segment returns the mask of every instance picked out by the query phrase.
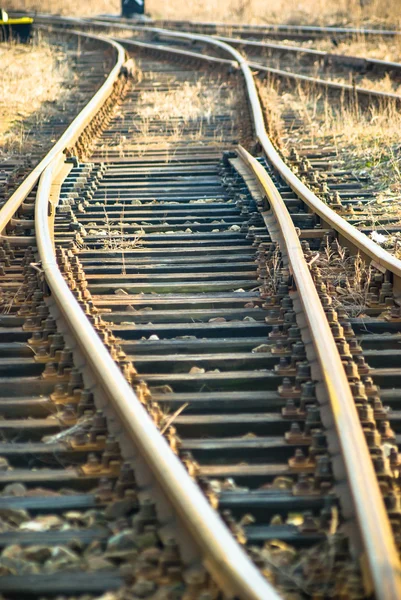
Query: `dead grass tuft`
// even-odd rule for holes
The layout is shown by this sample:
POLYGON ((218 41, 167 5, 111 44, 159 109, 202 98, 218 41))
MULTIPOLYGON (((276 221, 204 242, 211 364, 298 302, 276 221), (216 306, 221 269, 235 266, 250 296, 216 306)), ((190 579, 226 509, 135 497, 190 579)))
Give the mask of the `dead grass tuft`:
POLYGON ((29 44, 5 43, 0 45, 0 61, 2 65, 2 75, 0 79, 0 112, 2 116, 0 123, 0 159, 11 153, 26 151, 26 139, 30 129, 44 123, 52 111, 52 104, 63 102, 63 86, 73 79, 62 51, 51 47, 41 38, 36 38, 29 44), (27 124, 27 120, 34 112, 36 117, 27 124))
MULTIPOLYGON (((153 18, 174 19, 185 19, 241 23, 306 23, 331 25, 346 24, 359 25, 366 23, 373 25, 383 24, 395 26, 400 24, 399 0, 388 0, 384 3, 380 0, 277 0, 273 3, 268 3, 264 0, 221 0, 217 3, 213 0, 196 0, 192 2, 182 3, 169 0, 147 0, 146 10, 153 18)), ((84 2, 72 0, 68 3, 50 0, 4 0, 3 5, 7 10, 11 8, 72 15, 118 14, 120 10, 120 0, 88 0, 84 2)))
POLYGON ((324 282, 328 288, 329 294, 332 298, 334 308, 342 307, 350 317, 357 317, 365 313, 370 288, 372 284, 373 270, 371 266, 366 264, 359 254, 350 256, 345 248, 340 245, 336 239, 332 244, 327 243, 323 251, 319 253, 315 263, 318 266, 324 282))

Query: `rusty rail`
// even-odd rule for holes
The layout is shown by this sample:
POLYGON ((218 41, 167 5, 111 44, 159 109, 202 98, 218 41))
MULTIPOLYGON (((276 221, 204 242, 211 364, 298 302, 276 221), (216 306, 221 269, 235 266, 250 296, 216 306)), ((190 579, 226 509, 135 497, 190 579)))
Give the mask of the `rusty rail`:
MULTIPOLYGON (((311 362, 317 359, 320 369, 320 379, 319 384, 324 386, 324 394, 321 389, 317 391, 319 402, 329 407, 344 463, 338 468, 345 470, 352 498, 345 498, 346 505, 353 505, 362 538, 362 548, 368 562, 377 598, 397 600, 401 595, 401 577, 400 564, 393 534, 353 397, 337 347, 310 272, 305 260, 302 248, 292 220, 283 200, 265 169, 245 149, 240 149, 241 156, 257 179, 262 192, 266 197, 277 224, 280 245, 294 279, 297 293, 307 323, 309 344, 305 344, 310 353, 313 345, 313 356, 307 356, 311 362)), ((332 439, 332 455, 337 454, 336 440, 332 439)), ((267 223, 267 212, 261 214, 267 223)))
POLYGON ((73 145, 96 113, 113 91, 113 87, 118 77, 125 60, 125 50, 120 44, 106 37, 75 31, 70 32, 76 35, 81 36, 100 41, 110 46, 114 50, 116 57, 115 63, 103 84, 90 101, 84 108, 75 118, 52 148, 35 168, 29 174, 0 210, 0 237, 4 237, 5 228, 25 199, 37 183, 42 172, 59 153, 64 151, 67 147, 73 145))
MULTIPOLYGON (((393 287, 395 297, 401 298, 401 260, 396 258, 351 225, 323 202, 291 171, 274 147, 266 131, 263 113, 260 103, 253 75, 251 69, 252 65, 242 56, 240 52, 227 43, 206 35, 191 34, 165 30, 152 27, 121 25, 121 27, 136 30, 147 30, 168 39, 178 39, 197 40, 210 45, 214 45, 227 52, 238 64, 244 76, 253 119, 256 136, 260 143, 269 161, 298 196, 330 227, 337 231, 340 237, 344 239, 365 257, 372 261, 383 270, 393 274, 393 287)), ((94 21, 98 23, 104 25, 104 23, 94 21)), ((158 47, 161 51, 163 47, 158 47)))
MULTIPOLYGON (((357 433, 354 429, 355 425, 354 403, 338 354, 334 364, 338 366, 333 370, 325 359, 327 340, 325 335, 321 335, 326 326, 311 315, 311 324, 313 321, 313 335, 319 335, 318 359, 323 375, 326 390, 334 417, 339 419, 341 425, 336 425, 344 455, 344 459, 352 493, 352 502, 359 525, 363 548, 360 557, 362 564, 369 565, 364 570, 366 578, 366 589, 370 591, 370 579, 377 598, 381 600, 396 600, 401 597, 401 565, 391 528, 363 434, 358 423, 357 433)), ((349 224, 328 207, 300 181, 281 158, 268 137, 265 127, 263 114, 250 66, 242 54, 226 43, 208 36, 173 32, 150 27, 125 26, 130 29, 140 29, 150 31, 168 39, 179 39, 196 40, 216 46, 225 51, 237 62, 243 73, 255 129, 256 136, 270 162, 295 192, 319 215, 363 254, 391 272, 401 281, 401 261, 396 259, 349 224)), ((303 294, 312 294, 313 285, 306 285, 305 274, 300 272, 299 280, 303 287, 303 294)), ((318 306, 313 302, 302 299, 308 311, 319 311, 318 306)), ((286 248, 291 249, 295 240, 289 240, 286 248)), ((255 167, 255 173, 260 180, 261 172, 255 167)))
MULTIPOLYGON (((52 299, 72 332, 81 353, 94 372, 103 392, 110 398, 123 421, 128 434, 143 454, 161 486, 189 531, 196 531, 201 553, 208 567, 229 595, 236 595, 242 598, 278 598, 277 594, 263 578, 238 547, 199 491, 189 479, 183 468, 170 451, 138 402, 130 406, 127 399, 135 396, 92 329, 59 272, 52 249, 47 212, 51 185, 57 164, 57 157, 48 162, 40 182, 36 210, 36 228, 38 247, 47 281, 52 292, 52 299), (188 495, 183 495, 182 486, 188 495)), ((352 502, 359 524, 363 547, 362 560, 366 560, 368 567, 364 572, 370 575, 377 599, 395 600, 401 597, 401 568, 391 529, 360 425, 355 425, 355 407, 339 356, 328 353, 327 322, 316 303, 306 267, 301 261, 299 242, 290 230, 289 215, 280 205, 278 192, 273 189, 265 172, 250 156, 242 152, 242 156, 248 163, 270 201, 281 229, 289 261, 308 320, 332 411, 338 421, 336 425, 344 456, 344 462, 352 493, 352 502)), ((150 30, 168 38, 193 39, 220 47, 239 64, 245 79, 257 137, 270 161, 299 196, 339 232, 368 256, 386 268, 401 276, 401 263, 357 231, 318 199, 290 170, 275 150, 266 133, 263 116, 252 74, 247 62, 240 53, 225 43, 206 36, 171 32, 155 28, 140 28, 150 30)))
POLYGON ((66 325, 67 332, 73 341, 73 352, 79 352, 81 361, 90 372, 90 377, 117 415, 131 448, 129 456, 139 453, 162 490, 162 495, 168 498, 179 521, 186 531, 199 556, 227 597, 248 600, 279 600, 280 596, 262 575, 236 541, 217 513, 211 506, 200 489, 192 480, 182 463, 174 454, 146 411, 93 328, 61 274, 54 254, 48 209, 52 183, 61 164, 57 156, 43 172, 39 184, 35 209, 35 226, 38 251, 46 281, 51 291, 50 303, 66 325))

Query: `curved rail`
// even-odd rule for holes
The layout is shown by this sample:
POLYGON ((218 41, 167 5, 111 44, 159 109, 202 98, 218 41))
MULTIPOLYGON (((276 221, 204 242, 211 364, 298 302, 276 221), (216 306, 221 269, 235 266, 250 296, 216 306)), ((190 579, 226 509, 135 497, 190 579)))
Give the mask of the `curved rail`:
MULTIPOLYGON (((172 453, 167 453, 167 449, 146 413, 138 404, 138 409, 127 406, 127 396, 117 391, 116 407, 128 431, 152 467, 165 492, 173 503, 182 520, 192 532, 195 524, 200 545, 209 567, 218 579, 223 580, 230 591, 244 598, 277 598, 276 594, 241 551, 194 484, 182 479, 185 470, 172 453), (188 487, 187 491, 204 504, 201 510, 210 511, 207 521, 210 528, 200 519, 195 506, 186 500, 184 507, 182 491, 178 492, 177 483, 188 487), (149 436, 156 432, 152 451, 142 437, 144 430, 149 436), (208 552, 211 538, 216 545, 210 559, 208 552), (169 467, 176 470, 175 478, 166 472, 169 467), (227 553, 231 553, 231 543, 233 555, 227 560, 227 553)), ((369 570, 377 597, 383 600, 395 599, 401 597, 401 571, 398 557, 387 516, 369 455, 366 460, 360 460, 368 450, 358 423, 358 433, 341 425, 338 431, 344 451, 355 510, 358 518, 369 570)), ((79 344, 92 368, 103 365, 96 374, 108 395, 116 392, 117 373, 122 376, 105 349, 98 346, 98 339, 58 271, 52 250, 47 213, 49 193, 55 167, 53 163, 47 167, 40 182, 36 212, 36 222, 38 246, 44 270, 54 298, 74 333, 79 336, 79 344)), ((239 64, 245 79, 257 136, 269 160, 298 194, 319 214, 319 210, 336 224, 335 228, 343 235, 349 234, 353 244, 356 240, 366 254, 377 260, 377 248, 382 252, 382 264, 394 263, 399 270, 401 263, 357 231, 318 199, 291 171, 282 160, 268 138, 254 80, 248 64, 240 53, 225 43, 207 36, 170 32, 153 28, 144 28, 172 38, 194 39, 216 45, 233 57, 239 64)), ((334 414, 344 417, 356 408, 341 364, 332 371, 333 363, 324 361, 319 356, 327 394, 331 401, 334 414)), ((323 325, 312 314, 311 319, 316 343, 323 344, 323 355, 327 350, 327 339, 323 325)), ((297 272, 297 282, 304 292, 310 293, 306 272, 302 269, 297 272)), ((289 238, 287 249, 295 247, 297 256, 299 242, 289 238)), ((257 176, 261 175, 249 155, 247 160, 257 176)), ((123 391, 135 396, 124 379, 123 391)), ((269 197, 274 198, 266 182, 262 186, 269 197)), ((308 300, 303 298, 304 307, 309 311, 312 307, 308 300)), ((278 213, 277 219, 289 219, 288 215, 278 213)))
POLYGON ((322 59, 325 61, 334 61, 338 63, 344 62, 348 60, 349 64, 361 67, 376 67, 393 69, 401 72, 401 64, 396 62, 370 58, 364 58, 359 56, 335 54, 325 51, 299 46, 293 46, 281 44, 276 44, 251 40, 215 35, 216 38, 227 43, 244 47, 248 46, 252 48, 265 49, 263 48, 290 54, 304 54, 313 58, 322 59))
POLYGON ((272 144, 266 131, 264 118, 255 83, 248 61, 242 56, 240 52, 225 42, 208 36, 169 31, 156 28, 132 26, 123 26, 123 27, 136 30, 142 29, 157 33, 167 38, 173 38, 195 40, 218 46, 232 56, 239 65, 245 78, 246 86, 254 123, 256 136, 271 164, 280 174, 297 195, 317 214, 331 227, 356 248, 362 254, 394 275, 393 283, 395 296, 401 295, 401 260, 396 258, 351 225, 323 202, 291 171, 272 144))
MULTIPOLYGON (((346 459, 344 463, 365 550, 373 580, 377 598, 399 598, 401 594, 401 579, 400 564, 390 524, 355 404, 341 359, 321 302, 305 259, 301 245, 292 220, 283 200, 266 171, 246 150, 240 149, 241 155, 258 180, 263 193, 267 197, 279 228, 280 246, 284 249, 308 326, 310 336, 321 371, 322 379, 326 392, 324 400, 329 403, 342 453, 346 459)), ((265 219, 267 213, 262 213, 265 219)))
MULTIPOLYGON (((245 46, 264 47, 293 53, 300 52, 329 60, 347 59, 361 65, 397 70, 401 72, 401 63, 371 59, 366 59, 359 57, 333 54, 318 50, 272 44, 217 35, 213 36, 171 31, 157 27, 146 25, 135 25, 108 20, 107 18, 86 20, 77 18, 66 17, 56 18, 61 22, 69 22, 77 24, 90 24, 101 27, 107 25, 116 29, 130 29, 136 31, 147 31, 165 35, 168 31, 172 36, 176 35, 183 38, 187 35, 192 37, 186 39, 199 39, 203 37, 207 37, 206 43, 210 44, 213 39, 230 45, 233 44, 245 46)), ((352 95, 356 94, 362 98, 379 102, 389 102, 399 105, 401 101, 401 96, 397 94, 370 89, 337 82, 330 80, 317 78, 267 66, 254 61, 247 60, 248 65, 253 69, 266 72, 279 77, 321 86, 342 93, 346 92, 352 95)))
MULTIPOLYGON (((344 424, 337 429, 341 445, 345 453, 345 463, 353 466, 351 470, 347 467, 355 510, 361 531, 366 559, 377 598, 384 600, 397 600, 401 595, 401 565, 377 480, 362 432, 358 422, 358 434, 344 424), (364 454, 367 464, 354 464, 364 454), (358 443, 354 446, 352 442, 354 435, 358 443)), ((180 33, 146 27, 143 28, 173 39, 177 38, 201 41, 218 46, 232 56, 239 64, 245 79, 256 135, 267 157, 274 167, 293 189, 310 207, 343 236, 373 260, 401 278, 401 261, 396 259, 349 224, 328 207, 303 184, 282 160, 269 138, 265 128, 263 113, 259 100, 254 79, 248 63, 240 53, 226 43, 206 36, 180 33)), ((327 342, 326 335, 320 336, 325 326, 315 321, 313 331, 323 343, 322 350, 324 355, 318 355, 323 375, 326 391, 330 399, 335 417, 350 418, 353 411, 354 401, 340 360, 336 360, 337 369, 331 370, 330 363, 324 359, 325 346, 327 342)), ((303 279, 303 292, 307 294, 312 292, 303 279)), ((295 242, 290 240, 288 248, 295 242)))
MULTIPOLYGON (((74 338, 96 377, 96 381, 115 408, 130 438, 135 440, 135 444, 151 469, 191 537, 195 538, 206 566, 220 584, 228 597, 258 600, 280 600, 280 596, 266 580, 234 539, 231 533, 192 480, 182 464, 175 456, 165 440, 160 434, 128 383, 93 329, 61 275, 55 259, 48 217, 48 202, 52 180, 64 161, 63 149, 74 143, 112 91, 114 83, 125 60, 125 53, 121 44, 99 36, 87 35, 95 39, 104 40, 117 50, 117 62, 104 84, 73 122, 51 150, 20 186, 0 212, 0 223, 3 231, 18 208, 40 178, 35 214, 35 225, 37 245, 42 267, 54 301, 63 315, 74 338)), ((232 66, 232 61, 224 61, 216 60, 232 66)))
POLYGON ((125 61, 125 51, 122 45, 106 37, 75 31, 70 32, 74 34, 103 42, 115 50, 116 54, 116 62, 103 84, 89 102, 75 118, 52 148, 41 161, 30 173, 1 209, 0 210, 0 236, 2 236, 6 227, 10 220, 31 191, 38 181, 41 174, 49 164, 59 153, 64 151, 69 145, 73 145, 77 140, 95 114, 104 103, 111 93, 118 76, 125 61))
MULTIPOLYGON (((289 54, 295 56, 306 55, 312 58, 323 60, 326 64, 331 61, 340 64, 348 64, 364 68, 380 69, 384 73, 391 71, 396 72, 401 76, 401 64, 394 62, 375 59, 368 59, 356 56, 335 54, 323 51, 295 46, 288 46, 254 41, 242 40, 238 38, 231 38, 223 36, 216 36, 217 39, 240 47, 255 47, 259 49, 267 48, 266 49, 289 54)), ((389 101, 395 104, 401 103, 401 95, 394 93, 385 92, 338 82, 328 79, 322 79, 306 75, 301 75, 294 72, 267 66, 259 63, 254 60, 248 60, 248 64, 254 69, 276 75, 280 77, 315 85, 323 86, 330 89, 366 97, 370 100, 376 100, 383 103, 389 101)))
POLYGON ((207 568, 221 585, 228 597, 238 597, 244 600, 279 600, 280 596, 266 580, 241 548, 198 487, 191 479, 182 463, 174 454, 146 411, 86 317, 59 270, 54 254, 48 216, 48 204, 52 182, 60 163, 56 157, 45 170, 40 180, 35 209, 35 225, 38 250, 43 270, 54 301, 65 320, 72 335, 95 377, 95 381, 115 409, 127 434, 146 461, 190 536, 199 548, 207 568))
POLYGON ((393 37, 401 35, 401 31, 395 30, 360 28, 334 27, 328 27, 301 25, 291 25, 269 24, 258 25, 233 23, 217 22, 188 21, 184 20, 154 20, 153 22, 164 27, 168 26, 178 26, 184 28, 200 28, 204 27, 213 29, 224 28, 235 30, 243 30, 248 33, 254 31, 266 34, 270 32, 280 32, 284 34, 302 34, 307 33, 312 34, 327 35, 340 34, 352 36, 361 35, 374 35, 386 37, 393 37))

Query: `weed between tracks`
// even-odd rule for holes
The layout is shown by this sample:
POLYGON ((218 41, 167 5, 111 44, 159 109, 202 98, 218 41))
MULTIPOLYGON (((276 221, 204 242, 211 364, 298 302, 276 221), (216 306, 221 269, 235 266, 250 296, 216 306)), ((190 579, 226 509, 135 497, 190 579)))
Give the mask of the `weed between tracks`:
POLYGON ((366 307, 373 275, 372 268, 363 261, 359 254, 354 256, 349 256, 348 251, 335 240, 331 245, 327 244, 322 252, 320 252, 315 264, 319 267, 323 280, 328 287, 328 292, 332 299, 334 309, 340 307, 344 309, 350 317, 358 317, 364 314, 366 307))
MULTIPOLYGON (((120 157, 136 155, 140 156, 152 149, 158 150, 163 149, 166 162, 172 159, 181 146, 191 143, 198 143, 202 146, 220 147, 224 144, 232 145, 237 126, 236 111, 238 103, 238 91, 235 85, 231 85, 218 77, 211 80, 206 76, 193 81, 182 81, 174 78, 166 83, 154 82, 154 88, 149 90, 149 85, 131 100, 132 108, 127 115, 121 110, 115 116, 120 126, 126 130, 117 140, 113 150, 117 149, 120 157)), ((136 75, 140 82, 145 76, 137 66, 136 75)), ((154 80, 150 74, 146 72, 146 77, 150 84, 154 80)), ((106 159, 108 154, 108 149, 105 145, 103 152, 106 159)))

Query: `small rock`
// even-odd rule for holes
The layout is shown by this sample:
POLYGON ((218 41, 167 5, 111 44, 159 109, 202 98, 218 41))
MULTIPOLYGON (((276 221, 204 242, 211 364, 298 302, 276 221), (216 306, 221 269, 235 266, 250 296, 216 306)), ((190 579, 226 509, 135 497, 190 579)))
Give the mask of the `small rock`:
POLYGON ((78 561, 80 560, 80 556, 69 548, 65 546, 55 546, 57 547, 53 547, 51 552, 52 558, 58 560, 58 559, 62 559, 72 561, 78 561))
POLYGON ((240 231, 241 229, 241 227, 237 225, 233 224, 235 225, 233 225, 228 229, 231 231, 240 231))
POLYGON ((155 592, 156 588, 156 584, 152 581, 147 580, 143 579, 138 579, 132 588, 133 593, 140 598, 145 598, 151 595, 155 592))
POLYGON ((71 571, 75 572, 77 571, 81 571, 83 566, 82 559, 78 558, 80 559, 74 561, 67 558, 61 558, 57 560, 50 559, 42 566, 44 573, 55 573, 65 571, 71 571))
POLYGON ((1 557, 0 560, 0 576, 13 575, 18 575, 18 576, 38 573, 39 569, 37 565, 33 563, 24 560, 1 557))
POLYGON ((116 289, 114 293, 117 295, 129 295, 128 292, 121 288, 117 288, 119 289, 116 289))
POLYGON ((150 530, 136 536, 136 544, 138 549, 142 549, 156 547, 159 542, 157 535, 154 531, 150 530))
POLYGON ((28 521, 21 524, 20 528, 21 530, 34 531, 40 532, 43 531, 47 531, 51 529, 60 528, 64 524, 63 520, 55 515, 44 516, 38 517, 34 520, 28 521))
POLYGON ((114 501, 112 504, 108 505, 105 511, 105 517, 111 520, 123 517, 127 515, 136 509, 138 505, 136 498, 129 498, 129 497, 114 501))
POLYGON ((109 551, 120 550, 132 549, 136 549, 136 535, 133 529, 126 529, 113 536, 108 540, 107 548, 109 551))
POLYGON ((102 557, 94 556, 93 557, 89 557, 86 562, 87 569, 90 571, 97 571, 110 570, 114 568, 114 565, 108 560, 102 557))
POLYGON ((203 374, 205 373, 205 369, 194 366, 190 369, 189 374, 203 374))
POLYGON ((0 518, 8 523, 15 525, 19 525, 25 521, 29 521, 30 517, 27 511, 22 509, 0 508, 0 518))
POLYGON ((243 321, 248 322, 255 322, 257 321, 253 318, 249 316, 245 316, 247 317, 244 317, 243 321))
POLYGON ((74 511, 68 511, 63 515, 68 522, 74 524, 82 525, 85 524, 85 517, 82 512, 74 511))
POLYGON ((244 289, 240 288, 235 290, 234 289, 234 293, 244 293, 245 291, 244 289))
POLYGON ((11 544, 13 545, 6 546, 3 551, 2 550, 1 556, 5 558, 19 558, 21 554, 22 550, 21 546, 20 546, 16 544, 11 544))
POLYGON ((168 385, 164 385, 160 386, 156 386, 150 388, 152 389, 150 390, 152 394, 166 394, 173 393, 173 389, 168 385))
POLYGON ((8 470, 10 466, 8 461, 5 457, 1 457, 0 455, 0 471, 6 471, 8 470))
POLYGON ((207 322, 212 323, 217 323, 226 322, 226 319, 223 317, 215 317, 217 318, 212 318, 207 322))
POLYGON ((260 353, 271 352, 271 348, 269 345, 265 344, 262 344, 252 349, 252 353, 260 353))
POLYGON ((126 312, 137 312, 137 310, 131 305, 127 305, 125 309, 126 312))
POLYGON ((48 559, 49 559, 52 553, 50 548, 48 546, 38 545, 34 545, 23 549, 22 555, 25 559, 36 562, 43 563, 48 559))
POLYGON ((22 497, 26 495, 27 489, 22 483, 13 483, 6 486, 5 487, 2 495, 6 496, 10 495, 8 496, 22 497))
POLYGON ((156 334, 152 334, 148 339, 150 340, 148 341, 156 341, 160 339, 156 334))

